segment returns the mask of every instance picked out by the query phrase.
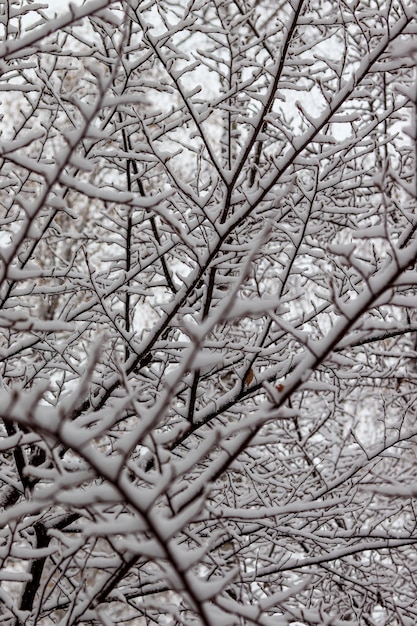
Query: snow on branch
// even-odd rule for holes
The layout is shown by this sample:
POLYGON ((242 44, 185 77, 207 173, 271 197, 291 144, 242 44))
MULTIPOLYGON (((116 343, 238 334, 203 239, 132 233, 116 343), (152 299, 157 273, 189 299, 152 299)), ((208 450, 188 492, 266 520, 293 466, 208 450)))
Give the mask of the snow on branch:
POLYGON ((406 625, 417 623, 415 604, 417 351, 416 90, 415 72, 417 16, 414 0, 360 0, 350 3, 316 0, 109 1, 89 0, 51 17, 56 6, 7 0, 0 7, 0 174, 0 617, 5 626, 144 624, 214 626, 406 625))

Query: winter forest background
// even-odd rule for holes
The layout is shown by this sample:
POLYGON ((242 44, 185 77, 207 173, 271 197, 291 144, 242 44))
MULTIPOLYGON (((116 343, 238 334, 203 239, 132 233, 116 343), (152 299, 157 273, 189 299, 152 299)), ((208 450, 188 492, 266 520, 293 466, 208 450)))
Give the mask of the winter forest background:
POLYGON ((0 223, 0 619, 2 626, 152 626, 311 626, 414 626, 417 622, 417 180, 416 172, 417 66, 417 5, 412 0, 89 0, 57 15, 34 0, 0 0, 0 223))

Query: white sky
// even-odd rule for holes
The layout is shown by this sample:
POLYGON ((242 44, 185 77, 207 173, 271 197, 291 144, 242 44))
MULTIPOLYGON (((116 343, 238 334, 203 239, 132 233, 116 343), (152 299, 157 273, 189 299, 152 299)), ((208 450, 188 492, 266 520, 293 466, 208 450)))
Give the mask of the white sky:
MULTIPOLYGON (((49 11, 52 13, 57 13, 59 14, 65 12, 71 0, 44 0, 46 1, 44 2, 49 4, 49 11)), ((77 6, 78 4, 78 6, 82 4, 81 0, 76 1, 71 3, 77 6)))

